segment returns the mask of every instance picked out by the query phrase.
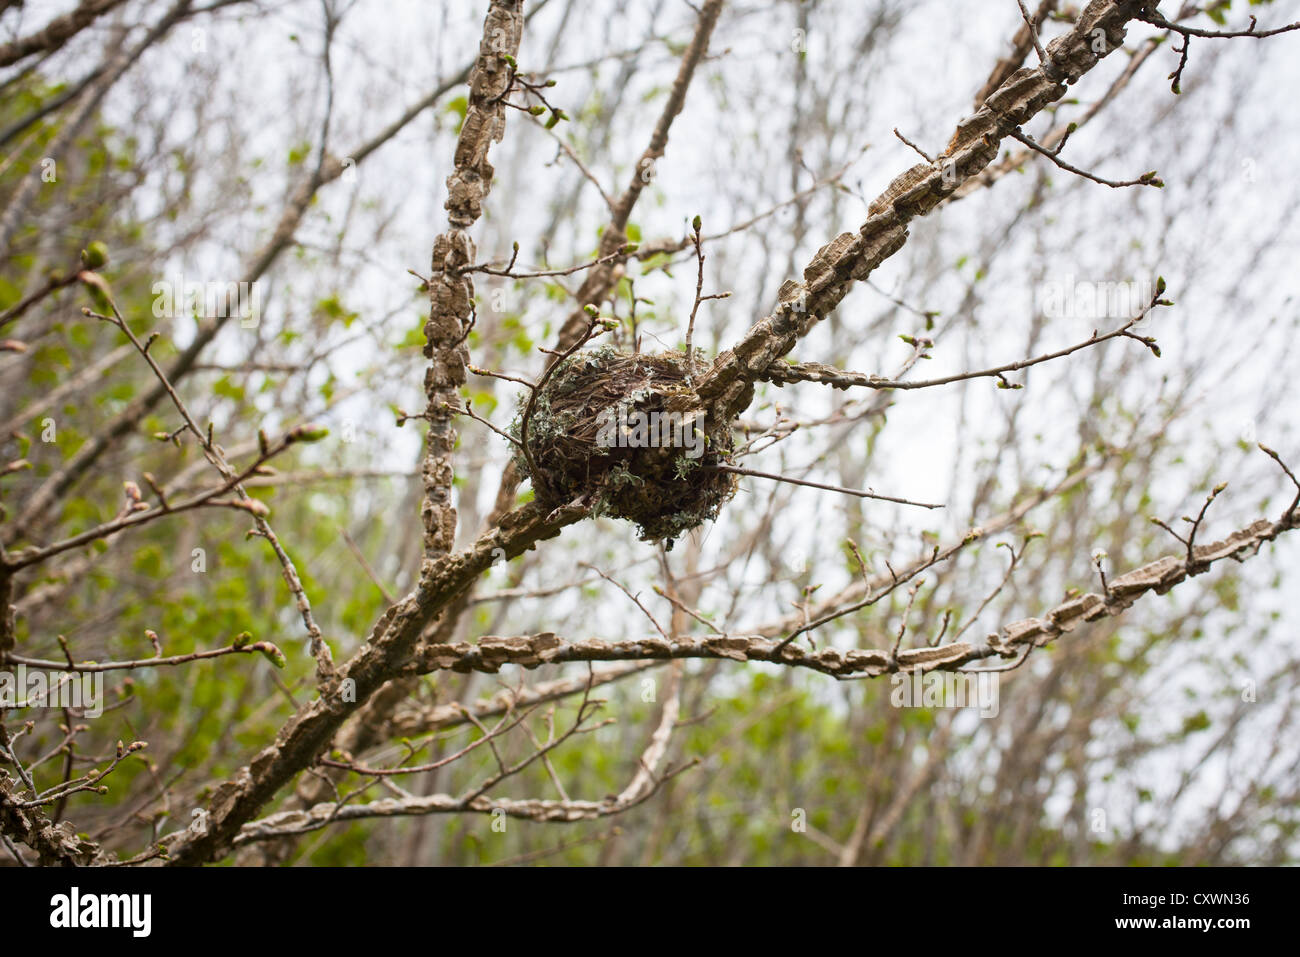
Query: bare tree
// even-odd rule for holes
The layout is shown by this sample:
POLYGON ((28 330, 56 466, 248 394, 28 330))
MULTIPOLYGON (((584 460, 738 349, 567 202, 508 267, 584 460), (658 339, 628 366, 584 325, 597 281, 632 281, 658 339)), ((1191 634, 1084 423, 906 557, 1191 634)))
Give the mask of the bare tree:
POLYGON ((411 75, 391 76, 356 2, 86 3, 38 25, 0 18, 7 104, 0 112, 1 331, 0 682, 0 832, 12 864, 341 861, 831 863, 1293 862, 1298 657, 1278 598, 1294 576, 1300 493, 1288 415, 1295 286, 1284 252, 1298 196, 1291 179, 1260 168, 1271 147, 1243 104, 1281 95, 1256 64, 1300 25, 1228 24, 1226 3, 1163 13, 1143 0, 1016 4, 980 19, 976 77, 913 78, 945 43, 933 10, 897 2, 648 3, 631 12, 570 0, 490 0, 481 25, 444 8, 387 39, 434 50, 411 75), (215 66, 242 36, 254 78, 215 66), (427 275, 401 257, 433 242, 427 275))

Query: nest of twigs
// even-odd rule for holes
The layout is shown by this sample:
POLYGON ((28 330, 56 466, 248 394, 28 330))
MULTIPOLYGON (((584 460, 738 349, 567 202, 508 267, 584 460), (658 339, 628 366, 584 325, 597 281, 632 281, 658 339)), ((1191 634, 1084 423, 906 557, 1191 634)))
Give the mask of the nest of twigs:
POLYGON ((533 485, 537 500, 546 505, 589 504, 595 512, 635 522, 644 541, 671 540, 713 518, 735 489, 735 475, 717 469, 734 447, 728 425, 707 425, 690 381, 684 353, 635 354, 602 347, 576 353, 558 362, 537 391, 523 401, 510 430, 517 441, 515 461, 533 485))

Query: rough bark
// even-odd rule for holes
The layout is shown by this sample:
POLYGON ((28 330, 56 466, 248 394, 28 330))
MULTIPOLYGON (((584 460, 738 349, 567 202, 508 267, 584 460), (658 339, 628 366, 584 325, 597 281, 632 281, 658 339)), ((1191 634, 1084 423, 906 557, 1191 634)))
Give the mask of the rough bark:
POLYGON ((454 156, 454 168, 447 180, 450 229, 439 236, 434 243, 429 288, 431 307, 425 330, 427 342, 423 353, 431 360, 425 376, 428 427, 426 453, 423 465, 424 498, 421 508, 426 562, 445 556, 454 545, 457 513, 450 500, 454 472, 452 459, 457 433, 452 423, 467 374, 468 350, 464 344, 473 314, 474 281, 466 270, 475 263, 475 246, 467 231, 481 216, 482 205, 491 188, 494 170, 488 159, 489 148, 505 134, 505 99, 514 75, 506 58, 517 54, 523 25, 522 0, 494 0, 487 15, 479 55, 471 74, 467 109, 454 156))
POLYGON ((1138 0, 1092 0, 1069 31, 1047 46, 1047 59, 1036 68, 1017 69, 986 101, 974 115, 960 123, 948 146, 933 164, 918 164, 896 178, 869 208, 869 217, 856 234, 845 232, 823 247, 804 271, 802 281, 789 280, 780 288, 778 308, 753 326, 734 348, 721 353, 697 388, 711 415, 729 421, 753 401, 754 384, 770 364, 789 352, 798 340, 841 302, 856 281, 861 281, 907 241, 909 220, 926 214, 996 158, 1002 138, 1065 94, 1068 87, 1124 42, 1126 25, 1146 6, 1138 0))

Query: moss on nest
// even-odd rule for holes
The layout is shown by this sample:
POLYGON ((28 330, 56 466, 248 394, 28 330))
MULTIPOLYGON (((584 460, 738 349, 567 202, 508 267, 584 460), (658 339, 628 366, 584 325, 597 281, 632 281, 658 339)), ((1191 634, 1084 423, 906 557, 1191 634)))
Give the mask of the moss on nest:
MULTIPOLYGON (((535 397, 528 423, 528 456, 517 445, 515 462, 532 483, 538 501, 553 508, 581 499, 594 506, 594 512, 633 521, 645 541, 671 540, 713 518, 735 489, 735 475, 716 469, 734 447, 729 427, 705 423, 696 394, 687 382, 686 355, 676 352, 649 354, 621 352, 607 346, 576 353, 558 364, 535 397)), ((528 401, 523 399, 510 431, 520 441, 528 401)))

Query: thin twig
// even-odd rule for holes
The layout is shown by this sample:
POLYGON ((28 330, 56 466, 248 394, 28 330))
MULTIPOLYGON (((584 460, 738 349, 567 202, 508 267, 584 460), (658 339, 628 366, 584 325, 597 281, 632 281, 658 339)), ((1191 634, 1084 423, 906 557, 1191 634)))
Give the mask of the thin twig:
POLYGON ((712 466, 718 470, 771 480, 845 494, 867 499, 879 500, 929 509, 944 508, 943 504, 919 502, 903 498, 879 494, 866 490, 860 490, 796 479, 780 475, 722 464, 712 466))
POLYGON ((1031 137, 1016 128, 1008 128, 1007 134, 1032 150, 1046 156, 1061 169, 1100 184, 1113 188, 1121 188, 1133 186, 1150 186, 1163 189, 1164 183, 1158 177, 1155 171, 1146 173, 1136 179, 1123 181, 1109 180, 1075 166, 1059 158, 1057 153, 1039 144, 1031 137))
POLYGON ((1029 12, 1023 0, 1017 0, 1022 16, 1031 36, 1040 63, 1046 62, 1047 55, 1039 37, 1037 29, 1029 12))

